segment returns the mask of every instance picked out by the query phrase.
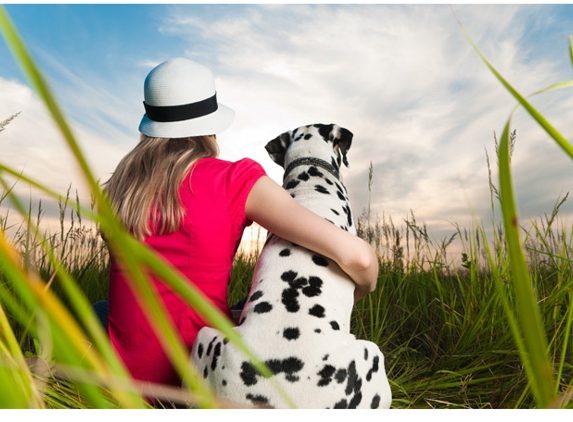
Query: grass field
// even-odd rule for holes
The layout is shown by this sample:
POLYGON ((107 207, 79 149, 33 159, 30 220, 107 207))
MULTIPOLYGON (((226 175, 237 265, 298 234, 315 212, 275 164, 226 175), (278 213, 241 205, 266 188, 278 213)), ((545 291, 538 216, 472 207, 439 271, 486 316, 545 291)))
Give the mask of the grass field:
MULTIPOLYGON (((436 245, 424 227, 417 225, 413 213, 399 228, 388 219, 369 223, 365 212, 358 220, 359 233, 379 250, 381 269, 377 290, 357 305, 352 318, 352 331, 358 337, 376 342, 384 353, 394 398, 393 408, 533 408, 535 403, 504 309, 503 300, 514 301, 510 288, 497 289, 495 277, 501 278, 505 285, 511 274, 504 238, 498 226, 492 240, 487 239, 485 226, 468 229, 457 228, 453 237, 436 245), (458 256, 451 256, 450 249, 464 251, 458 256)), ((559 391, 567 406, 573 371, 568 319, 573 279, 573 228, 563 226, 559 218, 559 207, 565 198, 545 218, 533 222, 525 234, 528 262, 548 338, 554 373, 559 376, 559 391)), ((66 231, 44 236, 91 303, 106 298, 107 286, 108 252, 96 229, 87 222, 82 222, 66 200, 61 205, 62 228, 66 231)), ((12 240, 30 267, 34 268, 68 308, 73 309, 59 279, 38 240, 22 229, 15 232, 12 240)), ((257 251, 237 254, 232 274, 230 302, 234 303, 246 296, 257 256, 257 251)), ((72 384, 52 378, 46 385, 46 406, 51 407, 68 407, 70 399, 76 395, 72 384)), ((27 356, 38 356, 37 342, 16 319, 8 316, 17 338, 27 356)), ((72 407, 85 405, 78 401, 72 407)))

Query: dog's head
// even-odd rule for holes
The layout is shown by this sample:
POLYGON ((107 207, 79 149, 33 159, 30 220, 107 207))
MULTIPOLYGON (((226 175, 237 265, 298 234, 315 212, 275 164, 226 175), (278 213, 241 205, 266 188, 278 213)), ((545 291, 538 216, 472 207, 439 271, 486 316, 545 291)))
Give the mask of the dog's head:
POLYGON ((315 157, 328 161, 338 170, 343 163, 348 167, 347 153, 351 146, 353 135, 350 131, 335 124, 312 124, 288 131, 280 135, 266 144, 265 148, 272 160, 284 168, 287 161, 305 156, 315 157), (286 159, 289 154, 293 156, 286 159))

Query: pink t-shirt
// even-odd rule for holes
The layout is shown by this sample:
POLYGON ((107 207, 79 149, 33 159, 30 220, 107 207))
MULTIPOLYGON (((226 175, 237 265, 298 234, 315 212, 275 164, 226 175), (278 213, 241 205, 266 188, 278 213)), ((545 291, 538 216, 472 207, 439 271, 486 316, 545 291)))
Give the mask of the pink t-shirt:
MULTIPOLYGON (((230 316, 227 300, 227 291, 233 259, 245 228, 252 223, 245 215, 246 200, 254 183, 266 173, 259 164, 249 159, 243 159, 234 163, 214 158, 206 158, 198 161, 184 180, 180 189, 180 197, 186 213, 178 231, 164 235, 151 235, 143 242, 150 246, 174 266, 210 298, 214 305, 230 316)), ((179 378, 138 305, 116 262, 112 259, 110 272, 108 329, 110 340, 130 371, 133 377, 139 380, 180 386, 179 378)), ((198 332, 205 324, 191 309, 168 288, 158 280, 153 280, 156 290, 166 307, 186 346, 190 349, 198 332)))

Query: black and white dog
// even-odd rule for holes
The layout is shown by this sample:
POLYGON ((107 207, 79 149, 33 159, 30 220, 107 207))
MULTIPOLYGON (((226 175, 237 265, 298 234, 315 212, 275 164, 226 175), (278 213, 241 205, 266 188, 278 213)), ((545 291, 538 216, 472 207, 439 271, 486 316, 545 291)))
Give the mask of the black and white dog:
MULTIPOLYGON (((258 259, 248 297, 236 329, 248 346, 270 369, 286 393, 298 408, 362 408, 377 409, 390 408, 391 390, 385 373, 384 358, 378 346, 372 342, 357 339, 349 331, 353 300, 354 284, 335 262, 271 234, 258 259)), ((347 194, 339 173, 342 163, 348 166, 347 155, 353 136, 351 132, 336 125, 313 124, 287 132, 269 142, 265 147, 271 158, 285 169, 283 186, 299 203, 351 233, 356 234, 347 194)), ((218 397, 240 404, 280 408, 288 407, 287 403, 267 379, 258 372, 244 355, 217 330, 205 326, 199 333, 192 351, 192 361, 218 397)))

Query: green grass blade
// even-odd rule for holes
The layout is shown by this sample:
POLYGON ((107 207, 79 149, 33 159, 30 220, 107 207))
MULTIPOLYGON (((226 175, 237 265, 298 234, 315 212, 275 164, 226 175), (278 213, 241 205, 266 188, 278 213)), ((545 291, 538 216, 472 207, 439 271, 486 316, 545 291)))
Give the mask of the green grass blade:
POLYGON ((40 408, 44 407, 31 373, 12 330, 1 303, 0 304, 0 383, 3 387, 0 396, 0 408, 40 408))
POLYGON ((569 53, 572 66, 573 66, 573 38, 570 34, 569 39, 569 53))
POLYGON ((526 356, 522 355, 531 383, 532 389, 539 407, 545 408, 551 405, 555 399, 555 382, 553 378, 550 360, 547 354, 548 347, 542 321, 527 265, 523 252, 519 232, 519 223, 513 189, 510 166, 509 137, 511 118, 507 123, 501 136, 499 152, 500 180, 500 191, 503 220, 507 241, 512 273, 512 283, 516 297, 518 322, 525 346, 526 356))
POLYGON ((544 89, 537 91, 534 93, 530 95, 530 97, 544 93, 554 90, 568 88, 573 87, 573 80, 568 80, 570 81, 565 81, 556 83, 544 89))
MULTIPOLYGON (((563 372, 565 363, 567 362, 567 356, 571 354, 571 349, 570 351, 569 345, 571 333, 571 328, 573 324, 573 306, 573 293, 568 293, 569 299, 569 308, 566 315, 566 326, 563 331, 564 333, 563 344, 561 352, 559 365, 557 373, 557 380, 561 379, 563 372)), ((557 383, 555 387, 555 394, 558 394, 559 384, 557 383)))

